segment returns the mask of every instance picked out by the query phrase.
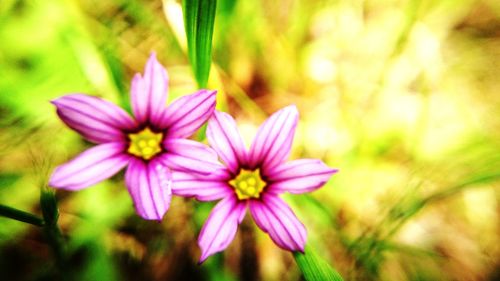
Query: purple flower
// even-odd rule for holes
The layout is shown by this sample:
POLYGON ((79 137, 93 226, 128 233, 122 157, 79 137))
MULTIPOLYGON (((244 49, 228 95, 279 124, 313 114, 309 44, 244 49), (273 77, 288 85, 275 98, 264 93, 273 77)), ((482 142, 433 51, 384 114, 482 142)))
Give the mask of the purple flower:
POLYGON ((216 91, 201 90, 193 94, 182 97, 174 101, 167 107, 168 76, 163 66, 158 62, 153 52, 146 65, 144 75, 136 74, 131 83, 131 102, 135 119, 116 105, 99 98, 81 94, 69 94, 51 102, 56 106, 58 114, 64 123, 88 140, 97 144, 67 163, 57 167, 51 176, 49 183, 52 187, 70 190, 79 190, 95 184, 112 176, 128 165, 125 175, 125 182, 138 214, 145 219, 161 220, 169 206, 172 192, 171 188, 172 182, 171 169, 200 174, 209 174, 218 167, 217 156, 213 150, 197 142, 185 138, 193 134, 214 112, 216 91))
POLYGON ((279 196, 283 192, 298 194, 313 191, 322 186, 337 170, 329 168, 322 161, 315 159, 302 159, 285 162, 289 155, 298 118, 298 112, 295 106, 288 106, 275 113, 266 120, 259 129, 249 151, 245 147, 243 140, 239 133, 234 119, 226 113, 215 111, 208 124, 207 135, 208 141, 225 164, 212 174, 202 177, 183 172, 173 172, 173 193, 182 196, 193 196, 202 202, 222 199, 213 209, 200 233, 198 242, 202 251, 200 262, 204 261, 207 257, 226 248, 234 238, 238 225, 245 215, 247 205, 258 227, 269 234, 272 240, 281 248, 291 251, 303 251, 307 236, 305 227, 297 218, 290 208, 279 196))

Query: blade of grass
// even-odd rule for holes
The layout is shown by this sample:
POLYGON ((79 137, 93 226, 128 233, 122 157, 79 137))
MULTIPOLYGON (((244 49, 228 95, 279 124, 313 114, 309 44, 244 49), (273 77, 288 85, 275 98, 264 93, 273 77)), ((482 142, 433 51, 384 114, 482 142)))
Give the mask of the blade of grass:
POLYGON ((327 280, 338 281, 342 281, 343 279, 338 272, 325 261, 314 252, 310 247, 306 247, 304 253, 294 252, 293 256, 306 281, 323 281, 327 280))
POLYGON ((211 63, 212 41, 216 7, 216 0, 184 0, 182 5, 184 17, 185 30, 186 34, 188 50, 188 57, 194 73, 199 88, 204 88, 206 87, 209 75, 211 63))

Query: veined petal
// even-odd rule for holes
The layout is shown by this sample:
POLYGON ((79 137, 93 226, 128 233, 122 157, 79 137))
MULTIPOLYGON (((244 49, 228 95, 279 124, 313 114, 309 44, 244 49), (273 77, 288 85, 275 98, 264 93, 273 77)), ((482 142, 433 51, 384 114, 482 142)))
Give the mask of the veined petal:
POLYGON ((314 191, 328 181, 331 176, 339 170, 333 169, 325 165, 321 160, 315 159, 300 159, 278 165, 267 175, 271 183, 269 187, 270 191, 279 193, 287 191, 291 193, 297 194, 314 191))
POLYGON ((251 200, 249 205, 252 216, 259 227, 265 232, 269 234, 271 238, 277 245, 283 249, 291 251, 299 251, 303 252, 307 237, 307 233, 305 227, 297 218, 288 205, 277 196, 269 194, 264 194, 261 200, 251 200))
POLYGON ((215 111, 208 123, 208 127, 206 133, 209 142, 212 148, 217 151, 218 155, 231 171, 231 172, 236 173, 239 168, 241 163, 247 163, 247 152, 242 138, 238 130, 235 120, 228 114, 223 112, 215 111))
POLYGON ((201 90, 193 94, 181 97, 171 103, 164 113, 160 122, 160 128, 168 128, 167 135, 170 138, 185 138, 190 136, 196 132, 208 119, 212 115, 215 108, 216 100, 216 91, 201 90))
POLYGON ((256 167, 261 165, 264 171, 282 162, 288 158, 290 151, 296 126, 298 121, 298 112, 296 107, 293 105, 286 107, 271 115, 260 127, 250 149, 249 156, 249 163, 250 167, 256 167))
POLYGON ((57 112, 64 123, 90 141, 98 143, 109 142, 124 140, 125 136, 121 131, 134 129, 137 125, 135 121, 122 109, 112 103, 96 97, 80 94, 70 94, 51 101, 57 107, 57 112))
POLYGON ((174 170, 180 171, 191 172, 207 175, 223 167, 217 160, 217 155, 214 150, 200 143, 191 140, 183 139, 166 139, 163 143, 164 149, 167 151, 158 157, 166 166, 174 170))
POLYGON ((213 254, 222 251, 231 243, 235 236, 239 224, 242 220, 245 214, 246 203, 237 201, 235 197, 231 196, 224 199, 216 205, 210 214, 201 231, 198 239, 198 243, 201 249, 201 256, 199 262, 200 264, 213 254))
POLYGON ((136 211, 142 218, 150 220, 161 220, 163 216, 169 208, 172 194, 172 182, 170 170, 155 159, 147 163, 137 158, 132 158, 125 174, 125 179, 128 190, 133 200, 136 211))
POLYGON ((129 163, 130 157, 123 152, 125 148, 125 144, 121 143, 108 143, 98 145, 85 151, 75 158, 67 163, 57 167, 52 174, 48 184, 55 188, 60 188, 70 190, 76 190, 91 186, 114 175, 129 163))
POLYGON ((220 169, 208 175, 204 176, 188 173, 175 171, 172 173, 173 177, 173 194, 185 197, 194 197, 198 200, 203 201, 213 201, 232 196, 234 192, 227 182, 231 177, 228 171, 224 169, 220 169))
POLYGON ((131 99, 133 112, 137 120, 141 123, 145 123, 149 121, 153 126, 159 127, 159 121, 165 110, 168 91, 168 77, 166 69, 157 61, 156 54, 152 52, 146 64, 143 78, 139 73, 135 75, 132 81, 131 88, 131 99))

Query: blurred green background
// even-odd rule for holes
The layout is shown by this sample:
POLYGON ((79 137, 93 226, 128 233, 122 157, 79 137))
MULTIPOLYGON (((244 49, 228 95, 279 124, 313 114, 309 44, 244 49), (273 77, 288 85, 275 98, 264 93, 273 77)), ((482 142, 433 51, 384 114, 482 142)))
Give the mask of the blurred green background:
MULTIPOLYGON (((309 231, 308 244, 348 280, 500 280, 500 2, 496 0, 430 0, 242 1, 219 0, 214 35, 213 65, 208 87, 219 90, 217 107, 234 115, 249 144, 258 125, 271 113, 288 104, 297 104, 301 115, 291 158, 320 158, 340 171, 321 189, 311 194, 285 197, 309 231)), ((179 1, 113 0, 1 0, 0 5, 0 203, 40 215, 39 196, 51 170, 91 145, 62 124, 49 101, 66 93, 79 92, 100 96, 128 108, 129 82, 134 73, 141 72, 150 52, 154 50, 170 74, 170 100, 197 90, 186 55, 181 8, 179 1)), ((195 238, 212 205, 175 197, 162 223, 143 221, 135 214, 121 175, 80 192, 57 191, 60 213, 59 225, 67 242, 69 266, 63 268, 72 280, 298 280, 302 278, 291 254, 280 249, 247 218, 229 248, 198 267, 199 250, 195 238)), ((58 270, 40 228, 0 217, 0 280, 55 280, 58 270)))

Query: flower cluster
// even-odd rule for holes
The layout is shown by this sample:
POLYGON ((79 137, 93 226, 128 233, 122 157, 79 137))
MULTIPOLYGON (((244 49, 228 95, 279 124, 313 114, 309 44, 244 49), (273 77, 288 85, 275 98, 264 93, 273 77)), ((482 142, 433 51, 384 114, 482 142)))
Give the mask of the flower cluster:
POLYGON ((330 168, 318 159, 303 159, 286 162, 289 156, 298 119, 298 112, 295 106, 288 106, 271 115, 261 126, 249 150, 245 145, 234 120, 230 115, 215 110, 216 91, 203 90, 181 97, 167 106, 168 74, 153 53, 147 62, 143 76, 136 74, 131 84, 131 101, 133 117, 119 107, 100 98, 79 94, 71 94, 52 101, 62 121, 89 141, 97 144, 67 163, 57 167, 48 182, 52 187, 70 190, 79 190, 93 185, 114 175, 126 167, 125 182, 138 215, 145 219, 160 220, 168 209, 172 194, 207 201, 220 200, 211 213, 201 231, 198 242, 202 251, 200 263, 214 253, 224 250, 231 242, 248 208, 258 227, 268 234, 278 247, 291 251, 303 251, 306 240, 306 229, 286 203, 278 196, 284 192, 298 194, 312 191, 322 186, 336 170, 330 168), (206 133, 210 147, 187 138, 208 121, 208 127, 206 133))

